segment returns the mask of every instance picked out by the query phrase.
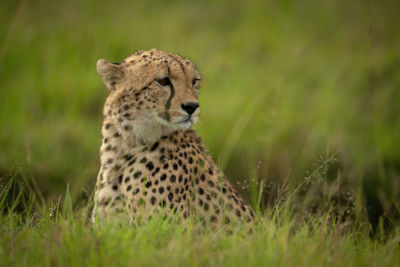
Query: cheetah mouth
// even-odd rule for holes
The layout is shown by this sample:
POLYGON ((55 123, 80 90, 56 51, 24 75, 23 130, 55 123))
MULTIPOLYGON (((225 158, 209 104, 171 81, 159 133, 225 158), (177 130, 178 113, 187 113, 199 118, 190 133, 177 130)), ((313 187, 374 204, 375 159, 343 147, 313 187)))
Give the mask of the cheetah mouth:
POLYGON ((182 120, 175 122, 176 124, 185 123, 189 123, 187 122, 193 123, 193 118, 190 116, 188 116, 188 117, 182 120))
POLYGON ((174 123, 174 124, 183 125, 190 125, 195 124, 198 120, 198 116, 196 115, 192 116, 194 115, 188 115, 190 116, 186 116, 180 120, 179 120, 175 122, 174 123))
POLYGON ((197 118, 192 116, 188 116, 176 117, 172 120, 171 119, 169 116, 165 116, 164 114, 161 114, 161 116, 157 116, 158 119, 160 123, 164 125, 169 127, 181 129, 190 127, 193 124, 197 121, 197 118))

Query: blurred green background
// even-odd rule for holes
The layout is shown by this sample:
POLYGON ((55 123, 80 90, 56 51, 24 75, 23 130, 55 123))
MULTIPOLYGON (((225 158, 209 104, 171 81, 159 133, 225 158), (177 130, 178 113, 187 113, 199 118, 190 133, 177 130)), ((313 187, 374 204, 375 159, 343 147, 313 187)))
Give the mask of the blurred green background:
POLYGON ((0 9, 0 174, 3 182, 14 173, 27 178, 48 202, 64 193, 68 182, 75 201, 89 198, 99 166, 100 129, 102 122, 102 107, 108 92, 95 70, 96 59, 104 58, 117 63, 138 50, 154 48, 170 51, 189 58, 198 66, 203 78, 200 100, 202 110, 201 119, 195 127, 218 163, 245 194, 249 191, 245 181, 261 183, 265 191, 262 207, 267 205, 282 184, 296 185, 318 173, 320 189, 313 192, 316 200, 330 184, 338 186, 337 193, 358 196, 371 222, 376 225, 382 215, 390 220, 399 212, 400 171, 400 1, 234 1, 230 0, 208 1, 80 1, 76 0, 64 1, 23 0, 19 1, 2 1, 0 9))

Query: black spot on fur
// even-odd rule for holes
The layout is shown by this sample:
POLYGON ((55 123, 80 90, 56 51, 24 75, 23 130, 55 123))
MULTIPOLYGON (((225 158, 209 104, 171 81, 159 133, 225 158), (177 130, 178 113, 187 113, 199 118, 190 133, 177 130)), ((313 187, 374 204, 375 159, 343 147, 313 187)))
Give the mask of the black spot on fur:
POLYGON ((238 217, 241 217, 241 213, 239 209, 235 209, 237 210, 235 212, 238 217))
POLYGON ((187 173, 188 175, 188 171, 186 165, 182 165, 184 166, 182 167, 186 175, 187 173))
POLYGON ((125 156, 125 160, 128 161, 132 159, 133 157, 133 156, 128 154, 126 155, 125 156))
POLYGON ((161 168, 157 167, 152 174, 152 176, 154 176, 161 170, 159 169, 161 168))
POLYGON ((129 162, 128 166, 129 166, 133 165, 136 161, 135 157, 134 159, 129 162))
POLYGON ((146 167, 151 171, 154 167, 153 163, 150 161, 146 164, 146 167))
POLYGON ((151 148, 150 151, 154 151, 158 148, 159 144, 159 142, 155 142, 151 148))
POLYGON ((140 171, 138 171, 134 173, 134 178, 137 179, 142 175, 142 172, 140 171))

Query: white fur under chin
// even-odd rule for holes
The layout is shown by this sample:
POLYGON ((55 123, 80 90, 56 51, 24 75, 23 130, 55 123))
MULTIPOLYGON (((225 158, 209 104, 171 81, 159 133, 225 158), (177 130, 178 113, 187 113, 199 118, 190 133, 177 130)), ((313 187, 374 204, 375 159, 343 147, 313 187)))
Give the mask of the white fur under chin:
MULTIPOLYGON (((197 122, 197 117, 190 118, 192 120, 181 122, 168 122, 160 118, 155 114, 149 114, 148 116, 144 116, 132 121, 129 123, 132 127, 134 138, 133 138, 136 145, 152 144, 158 140, 163 136, 168 135, 174 132, 181 130, 185 130, 191 127, 191 125, 197 122)), ((129 133, 124 136, 128 141, 131 137, 129 133)))

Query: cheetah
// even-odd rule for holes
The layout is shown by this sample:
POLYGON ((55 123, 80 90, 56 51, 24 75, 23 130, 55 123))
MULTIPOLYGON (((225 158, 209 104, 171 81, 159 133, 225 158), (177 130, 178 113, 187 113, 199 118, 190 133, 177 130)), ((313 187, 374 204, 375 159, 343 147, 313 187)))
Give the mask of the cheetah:
POLYGON ((198 101, 200 76, 194 65, 187 59, 172 53, 152 49, 147 51, 140 51, 130 56, 120 63, 112 63, 103 59, 97 60, 97 70, 109 91, 103 110, 104 120, 102 128, 102 144, 100 148, 100 157, 101 165, 96 182, 92 220, 108 218, 120 215, 134 221, 141 214, 149 216, 156 211, 162 211, 176 216, 183 221, 193 215, 199 216, 202 220, 214 224, 228 223, 232 220, 246 222, 253 221, 254 212, 249 204, 244 201, 215 164, 192 127, 199 117, 200 109, 198 101))

